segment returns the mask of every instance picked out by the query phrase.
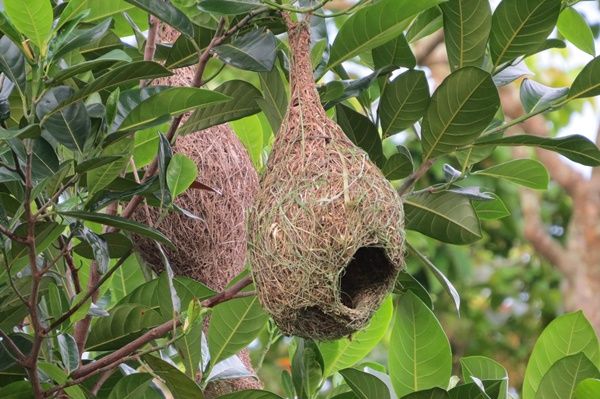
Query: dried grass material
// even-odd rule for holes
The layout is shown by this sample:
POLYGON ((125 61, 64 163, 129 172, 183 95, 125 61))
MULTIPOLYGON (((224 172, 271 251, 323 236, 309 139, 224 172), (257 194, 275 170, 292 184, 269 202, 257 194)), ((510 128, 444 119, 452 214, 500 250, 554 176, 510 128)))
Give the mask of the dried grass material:
POLYGON ((249 219, 250 262, 260 301, 284 333, 321 340, 340 338, 364 327, 392 287, 399 271, 403 268, 404 217, 400 197, 363 150, 353 145, 338 125, 327 117, 322 107, 314 84, 309 56, 309 32, 306 22, 295 25, 288 22, 292 59, 292 97, 288 111, 275 141, 254 210, 249 219))
MULTIPOLYGON (((148 207, 150 221, 143 207, 139 207, 133 219, 152 224, 172 240, 178 250, 164 249, 175 274, 191 277, 208 285, 215 290, 222 290, 229 281, 243 270, 245 266, 247 239, 245 219, 247 210, 251 207, 258 190, 258 176, 245 149, 233 131, 226 125, 219 125, 178 139, 174 151, 184 154, 194 160, 198 167, 200 180, 205 184, 221 192, 221 194, 199 189, 190 189, 176 199, 176 204, 202 218, 202 220, 195 220, 175 212, 171 212, 159 222, 159 209, 148 207)), ((156 272, 164 270, 161 257, 153 242, 139 238, 135 240, 137 248, 142 257, 156 272)))

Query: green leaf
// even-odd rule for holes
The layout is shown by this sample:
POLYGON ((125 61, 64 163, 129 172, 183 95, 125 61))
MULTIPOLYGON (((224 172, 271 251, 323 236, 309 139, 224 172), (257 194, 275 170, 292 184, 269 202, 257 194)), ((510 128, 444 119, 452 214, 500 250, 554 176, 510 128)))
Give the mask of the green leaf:
POLYGON ((62 334, 57 336, 57 339, 60 353, 63 365, 67 373, 69 374, 77 368, 79 367, 79 353, 76 342, 72 336, 67 334, 62 334))
POLYGON ((38 138, 41 134, 41 130, 39 124, 31 124, 21 129, 4 129, 0 127, 0 140, 9 140, 17 138, 23 139, 28 138, 38 138))
POLYGON ((493 119, 500 105, 499 95, 490 75, 486 72, 476 67, 464 67, 454 72, 446 78, 433 95, 422 124, 422 136, 423 158, 428 159, 454 151, 458 147, 472 143, 483 131, 493 119))
POLYGON ((247 82, 239 80, 231 80, 219 86, 215 91, 232 98, 230 101, 212 106, 204 107, 194 112, 183 126, 178 131, 183 135, 185 135, 206 129, 206 128, 242 118, 260 112, 260 108, 257 103, 257 100, 262 97, 261 92, 251 84, 247 82))
POLYGON ((341 27, 332 46, 328 65, 331 69, 344 61, 364 52, 380 46, 399 35, 410 23, 413 18, 420 12, 440 3, 443 0, 423 0, 419 1, 405 0, 381 0, 354 13, 341 27))
POLYGON ((416 67, 416 59, 412 51, 404 34, 400 34, 395 38, 378 47, 377 47, 372 50, 372 56, 375 70, 388 66, 412 68, 416 67))
MULTIPOLYGON (((174 343, 185 369, 186 373, 190 378, 195 379, 197 376, 201 366, 202 356, 202 346, 201 342, 202 338, 204 321, 202 317, 201 317, 191 323, 187 332, 174 343)), ((190 316, 188 313, 188 319, 190 316)))
MULTIPOLYGON (((53 222, 37 222, 34 227, 36 250, 41 253, 57 240, 64 230, 66 226, 53 222)), ((25 257, 28 252, 28 247, 21 243, 17 242, 12 243, 11 255, 14 260, 25 257)), ((27 224, 23 223, 16 227, 13 232, 18 237, 26 238, 28 229, 27 224)))
POLYGON ((495 199, 488 201, 474 201, 473 206, 479 218, 485 220, 495 220, 503 218, 510 215, 511 213, 502 200, 496 194, 492 193, 487 193, 495 199))
POLYGON ((569 91, 569 88, 554 88, 543 85, 530 79, 523 79, 520 89, 520 95, 521 101, 526 112, 529 113, 547 108, 566 96, 569 91))
POLYGON ((219 397, 219 399, 283 399, 282 397, 273 393, 267 391, 255 390, 242 390, 244 391, 239 391, 227 394, 219 397))
POLYGON ((589 62, 576 77, 569 91, 568 99, 594 97, 600 95, 600 55, 589 62))
POLYGON ((430 237, 453 244, 468 244, 479 240, 482 236, 479 221, 468 198, 452 192, 430 193, 425 192, 405 197, 404 202, 406 228, 418 231, 430 237))
POLYGON ((399 151, 388 158, 383 164, 381 169, 387 179, 392 180, 398 180, 406 177, 413 173, 414 168, 412 158, 408 149, 402 146, 398 146, 399 151))
POLYGON ((92 42, 98 41, 106 34, 112 23, 112 19, 108 19, 90 29, 84 30, 76 30, 70 34, 65 38, 60 40, 56 40, 57 44, 57 47, 50 45, 50 57, 54 59, 58 59, 66 54, 92 42))
POLYGON ((162 243, 172 246, 168 238, 158 231, 143 224, 124 218, 117 216, 99 213, 80 211, 66 211, 62 212, 57 212, 61 215, 74 218, 93 222, 129 231, 151 238, 162 243))
POLYGON ((344 105, 340 104, 336 106, 336 116, 337 122, 344 132, 353 143, 367 152, 370 158, 373 162, 378 163, 384 158, 382 145, 378 130, 371 120, 365 116, 344 105))
POLYGON ((543 190, 547 189, 549 181, 549 176, 543 164, 537 160, 527 159, 516 159, 481 170, 473 173, 473 175, 481 175, 495 178, 504 179, 523 186, 535 189, 543 190))
POLYGON ((536 50, 542 41, 547 38, 554 28, 558 19, 561 7, 561 0, 503 0, 493 14, 490 38, 490 49, 494 67, 536 50))
POLYGON ((7 37, 11 39, 13 43, 20 47, 22 44, 22 38, 19 32, 6 16, 3 12, 0 11, 0 32, 4 33, 7 37))
POLYGON ((86 350, 91 351, 108 351, 117 350, 125 344, 140 336, 146 331, 160 324, 162 320, 158 312, 138 304, 124 304, 118 306, 111 310, 109 316, 96 319, 96 321, 92 326, 89 336, 86 343, 86 350))
POLYGON ((261 6, 260 2, 257 0, 198 0, 198 7, 207 12, 212 12, 224 15, 235 15, 244 14, 261 6))
POLYGON ((97 262, 99 274, 103 274, 108 271, 109 255, 107 243, 95 233, 81 224, 71 228, 72 234, 90 247, 93 255, 93 259, 97 262))
POLYGON ((128 137, 124 137, 119 140, 109 145, 101 152, 100 157, 119 157, 114 161, 93 169, 87 172, 87 187, 90 194, 96 193, 110 185, 127 167, 133 147, 133 141, 128 137))
POLYGON ((275 37, 272 32, 265 30, 254 30, 234 39, 229 43, 218 46, 213 49, 214 53, 224 62, 228 64, 244 70, 259 72, 267 72, 272 70, 275 60, 277 45, 275 37))
POLYGON ((213 310, 210 325, 208 331, 208 342, 211 358, 211 364, 214 365, 236 353, 244 348, 256 338, 267 322, 268 317, 260 305, 256 296, 235 299, 217 305, 213 310))
POLYGON ((235 121, 229 123, 230 127, 234 130, 240 141, 243 144, 251 158, 253 163, 258 171, 262 167, 263 161, 264 135, 265 137, 264 131, 267 130, 270 136, 272 130, 268 127, 265 119, 261 119, 258 115, 251 115, 251 116, 235 121))
POLYGON ((289 94, 288 93, 288 83, 279 65, 275 65, 270 72, 260 73, 259 77, 263 94, 263 98, 257 99, 257 103, 265 114, 271 126, 272 130, 275 134, 278 132, 287 111, 289 94))
POLYGON ((422 265, 426 267, 434 276, 436 279, 448 294, 452 300, 458 314, 460 315, 460 307, 461 301, 460 296, 458 292, 454 286, 446 276, 425 256, 409 244, 408 245, 409 253, 416 256, 422 265))
POLYGON ((186 191, 195 180, 198 175, 198 170, 195 162, 183 154, 175 154, 169 163, 166 177, 168 186, 173 197, 174 198, 186 191))
POLYGON ((424 390, 412 393, 402 397, 401 399, 449 399, 448 393, 444 390, 440 388, 431 388, 433 389, 424 390))
POLYGON ((110 156, 101 156, 84 161, 80 163, 74 168, 77 173, 84 173, 95 169, 105 165, 109 164, 122 158, 122 156, 112 155, 110 156))
POLYGON ((321 384, 323 376, 323 359, 317 346, 312 340, 296 338, 297 345, 296 350, 292 359, 292 378, 297 396, 301 399, 309 399, 314 397, 317 390, 321 384))
POLYGON ((385 383, 375 376, 362 371, 350 368, 342 370, 340 372, 346 382, 359 399, 369 399, 373 398, 382 399, 390 399, 390 393, 388 388, 385 383))
POLYGON ((481 380, 505 380, 501 385, 500 394, 496 399, 506 399, 508 396, 508 373, 504 367, 495 361, 483 356, 462 357, 460 361, 464 381, 472 381, 471 377, 475 377, 481 380))
MULTIPOLYGON (((117 259, 125 255, 131 250, 133 245, 130 239, 121 233, 112 232, 114 233, 105 233, 98 236, 107 243, 110 258, 117 259)), ((94 259, 94 256, 92 248, 87 242, 82 242, 73 248, 74 252, 87 259, 94 259)))
POLYGON ((500 386, 505 381, 491 380, 486 380, 460 385, 455 387, 448 392, 449 399, 496 399, 500 392, 500 386))
POLYGON ((173 399, 188 399, 192 398, 197 399, 204 399, 204 394, 198 385, 175 367, 164 361, 152 355, 144 355, 142 358, 145 363, 150 367, 155 374, 162 379, 173 396, 173 399))
POLYGON ((109 89, 124 84, 138 81, 144 79, 151 79, 169 76, 172 74, 169 70, 157 63, 149 61, 136 61, 131 63, 120 65, 110 70, 98 78, 89 83, 62 102, 50 113, 45 116, 47 117, 63 109, 95 92, 109 89))
POLYGON ((336 371, 353 366, 358 362, 366 357, 377 345, 385 335, 393 315, 393 305, 391 297, 388 297, 374 315, 366 328, 352 335, 352 339, 344 338, 333 341, 321 342, 318 345, 323 358, 324 366, 323 377, 331 376, 336 371))
POLYGON ((442 28, 443 22, 442 12, 439 6, 434 6, 420 13, 410 26, 406 33, 406 37, 409 43, 413 43, 418 40, 424 38, 441 28, 442 28))
POLYGON ((58 86, 47 91, 40 100, 37 106, 36 111, 37 117, 45 121, 42 125, 58 142, 64 145, 71 150, 80 154, 84 152, 85 143, 91 132, 91 122, 84 104, 79 101, 62 108, 55 112, 55 110, 61 102, 73 95, 74 90, 67 86, 58 86))
POLYGON ((121 378, 110 392, 108 399, 158 399, 163 398, 161 394, 153 390, 150 385, 152 381, 153 377, 151 374, 145 373, 134 373, 121 378))
MULTIPOLYGON (((110 279, 110 286, 111 298, 115 301, 119 301, 130 294, 142 284, 146 281, 142 269, 142 267, 139 263, 136 256, 129 256, 122 266, 116 270, 110 279)), ((109 251, 114 251, 114 247, 109 241, 109 251)), ((131 244, 130 240, 127 244, 131 244)))
POLYGON ((26 90, 25 58, 19 47, 10 40, 8 36, 3 36, 0 40, 0 72, 4 73, 8 79, 14 83, 22 96, 23 96, 26 90))
POLYGON ((52 81, 57 82, 61 82, 89 71, 100 70, 106 70, 113 66, 117 63, 122 61, 131 62, 131 58, 126 53, 121 50, 113 50, 108 53, 96 59, 75 64, 65 69, 51 72, 52 81))
POLYGON ((33 399, 34 397, 32 385, 29 381, 17 381, 4 386, 0 387, 0 396, 4 399, 33 399))
POLYGON ((169 2, 167 2, 160 0, 124 0, 153 15, 170 26, 189 37, 194 37, 194 26, 187 16, 169 2))
POLYGON ((474 145, 478 146, 491 144, 509 146, 533 146, 556 152, 578 163, 589 166, 600 166, 600 151, 596 145, 588 139, 580 135, 572 135, 559 138, 547 138, 530 135, 515 135, 511 136, 498 138, 494 137, 484 137, 476 141, 474 145))
POLYGON ((535 345, 526 369, 523 388, 523 399, 535 399, 543 377, 551 368, 554 363, 563 358, 580 352, 586 355, 596 367, 600 366, 600 348, 597 336, 592 327, 581 311, 566 314, 555 319, 544 330, 535 345))
POLYGON ((583 51, 593 56, 596 56, 595 47, 594 36, 592 31, 586 20, 572 7, 566 7, 560 14, 557 25, 558 30, 562 36, 583 51))
POLYGON ((194 38, 190 38, 184 35, 180 35, 172 46, 167 55, 164 65, 169 69, 173 69, 191 65, 197 62, 199 55, 198 48, 201 51, 207 47, 215 33, 211 30, 196 25, 194 38))
POLYGON ((422 117, 430 101, 428 84, 424 71, 410 70, 403 73, 386 85, 381 97, 378 112, 381 119, 382 133, 382 137, 385 138, 395 133, 400 132, 410 127, 422 117))
POLYGON ((422 284, 414 277, 407 273, 408 272, 403 271, 398 274, 393 291, 396 294, 400 295, 404 295, 406 292, 411 291, 415 295, 429 308, 433 310, 433 305, 431 297, 428 292, 422 284))
POLYGON ((51 33, 53 18, 52 6, 50 0, 30 0, 26 1, 18 0, 4 0, 4 9, 14 26, 22 33, 30 39, 43 52, 51 33))
POLYGON ((490 5, 488 0, 451 0, 446 3, 441 4, 444 22, 444 37, 450 66, 453 70, 461 68, 465 66, 472 66, 481 67, 482 65, 492 24, 491 11, 490 5))
POLYGON ((600 397, 600 379, 587 379, 582 381, 577 385, 575 393, 575 399, 595 399, 600 397))
POLYGON ((391 341, 389 353, 389 364, 390 376, 397 394, 401 397, 409 393, 436 387, 446 387, 450 378, 452 369, 452 356, 449 343, 440 324, 431 310, 412 293, 408 291, 401 299, 398 306, 391 337, 391 341))
POLYGON ((555 363, 553 365, 543 377, 541 381, 535 397, 537 399, 573 399, 575 394, 575 389, 578 383, 589 378, 600 378, 600 372, 596 366, 584 355, 586 354, 580 353, 562 358, 555 363))
POLYGON ((190 111, 194 109, 228 101, 232 98, 220 93, 208 90, 190 87, 172 87, 158 92, 143 100, 134 108, 128 113, 116 130, 123 131, 137 130, 141 126, 147 127, 154 121, 161 121, 165 115, 174 116, 190 111))

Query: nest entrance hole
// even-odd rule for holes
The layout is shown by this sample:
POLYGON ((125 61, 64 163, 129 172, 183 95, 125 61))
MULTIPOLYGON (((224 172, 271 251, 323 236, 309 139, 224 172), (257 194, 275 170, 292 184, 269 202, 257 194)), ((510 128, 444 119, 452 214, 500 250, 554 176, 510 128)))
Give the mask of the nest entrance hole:
POLYGON ((388 258, 384 249, 380 247, 360 247, 355 253, 350 263, 346 266, 345 271, 340 277, 341 301, 346 307, 354 309, 358 308, 363 302, 368 301, 369 297, 380 292, 379 287, 386 286, 388 281, 395 275, 395 268, 392 262, 388 258))

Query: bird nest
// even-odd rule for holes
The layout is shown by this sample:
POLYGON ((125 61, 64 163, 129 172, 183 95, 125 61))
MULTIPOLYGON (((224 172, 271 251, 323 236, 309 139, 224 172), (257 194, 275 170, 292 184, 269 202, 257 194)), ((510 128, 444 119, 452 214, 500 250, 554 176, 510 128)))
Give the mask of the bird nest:
MULTIPOLYGON (((207 283, 217 290, 224 288, 225 284, 243 270, 247 251, 246 210, 250 208, 258 190, 258 176, 245 149, 231 129, 226 125, 219 125, 178 139, 174 151, 184 154, 196 162, 199 172, 199 180, 206 185, 205 189, 190 189, 175 199, 174 203, 201 218, 194 219, 178 212, 171 212, 161 218, 160 209, 140 206, 134 215, 134 219, 151 224, 171 239, 176 249, 164 249, 175 274, 186 276, 207 283)), ((137 237, 135 241, 138 250, 143 259, 158 273, 164 269, 162 258, 153 241, 137 237)))
POLYGON ((292 50, 291 76, 292 90, 290 105, 275 142, 254 208, 249 219, 250 265, 260 301, 282 331, 287 334, 320 340, 335 339, 352 333, 364 327, 392 287, 399 271, 403 268, 404 217, 400 197, 363 150, 354 146, 337 124, 328 118, 320 103, 313 79, 310 61, 310 38, 307 23, 293 24, 288 19, 290 45, 292 50))

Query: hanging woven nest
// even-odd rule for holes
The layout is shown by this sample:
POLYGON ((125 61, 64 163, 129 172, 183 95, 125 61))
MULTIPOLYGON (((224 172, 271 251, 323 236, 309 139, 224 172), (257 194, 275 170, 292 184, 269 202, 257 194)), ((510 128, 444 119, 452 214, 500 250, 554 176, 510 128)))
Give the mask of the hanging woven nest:
POLYGON ((291 66, 292 95, 290 105, 274 144, 255 207, 249 218, 250 262, 259 300, 284 333, 319 340, 340 338, 363 328, 393 286, 398 273, 403 267, 404 217, 400 197, 363 150, 354 146, 337 124, 328 118, 320 103, 313 79, 310 61, 310 37, 307 21, 295 24, 288 20, 289 38, 292 53, 291 66))
MULTIPOLYGON (((214 190, 190 189, 174 200, 177 205, 200 217, 201 221, 176 212, 171 212, 161 220, 158 208, 139 206, 133 218, 141 222, 151 224, 172 240, 176 248, 172 250, 165 247, 166 255, 175 274, 189 277, 208 284, 214 289, 220 290, 234 277, 244 269, 247 245, 247 239, 245 219, 247 210, 251 207, 258 189, 258 176, 246 151, 233 131, 226 125, 220 125, 179 138, 173 152, 184 154, 196 162, 198 168, 200 181, 214 190)), ((152 241, 136 236, 135 244, 143 259, 157 272, 161 272, 164 268, 160 253, 152 241)))

